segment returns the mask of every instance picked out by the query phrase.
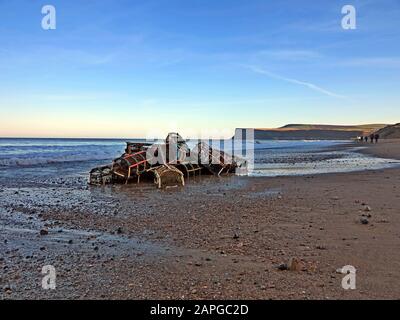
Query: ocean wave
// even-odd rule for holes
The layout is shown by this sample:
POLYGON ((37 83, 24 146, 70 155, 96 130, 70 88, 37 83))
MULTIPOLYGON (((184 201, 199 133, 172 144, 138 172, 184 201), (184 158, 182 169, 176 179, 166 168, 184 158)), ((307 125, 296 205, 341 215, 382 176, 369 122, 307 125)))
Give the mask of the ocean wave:
POLYGON ((51 164, 69 162, 82 162, 100 160, 108 160, 110 161, 118 156, 118 153, 114 152, 101 152, 97 153, 83 153, 62 155, 42 156, 30 156, 25 155, 22 157, 14 157, 0 158, 0 167, 8 167, 31 166, 44 165, 51 164))

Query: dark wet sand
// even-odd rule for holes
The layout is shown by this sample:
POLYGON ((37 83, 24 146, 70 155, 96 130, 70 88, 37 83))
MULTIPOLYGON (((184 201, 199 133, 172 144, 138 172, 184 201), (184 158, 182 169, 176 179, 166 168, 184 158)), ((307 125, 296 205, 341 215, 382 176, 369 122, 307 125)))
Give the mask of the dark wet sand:
MULTIPOLYGON (((110 186, 102 188, 60 184, 31 186, 0 185, 0 299, 144 299, 148 298, 207 299, 354 299, 400 298, 400 258, 398 251, 400 244, 400 168, 384 170, 310 176, 265 178, 231 177, 204 177, 189 180, 185 188, 160 191, 149 185, 110 186), (357 267, 357 290, 345 291, 341 286, 342 276, 335 270, 346 265, 357 267), (41 267, 49 263, 57 270, 57 290, 48 291, 41 289, 41 267), (300 271, 280 271, 275 267, 293 257, 302 261, 300 271), (368 218, 369 224, 360 224, 361 217, 368 218), (40 230, 48 230, 49 234, 40 236, 40 230)), ((368 147, 364 152, 400 159, 400 142, 390 141, 368 147)))

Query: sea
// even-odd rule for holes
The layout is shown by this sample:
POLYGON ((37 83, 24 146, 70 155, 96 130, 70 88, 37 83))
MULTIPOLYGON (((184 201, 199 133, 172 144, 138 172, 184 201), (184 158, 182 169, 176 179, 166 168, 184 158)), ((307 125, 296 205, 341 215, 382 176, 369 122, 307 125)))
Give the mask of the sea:
MULTIPOLYGON (((108 164, 123 153, 127 141, 146 142, 142 139, 64 139, 0 138, 0 183, 6 181, 24 179, 46 178, 58 176, 76 176, 86 179, 91 168, 101 165, 108 164)), ((301 175, 381 169, 400 165, 399 161, 388 159, 383 159, 365 155, 359 152, 365 146, 351 141, 306 141, 258 140, 251 147, 255 149, 247 155, 250 169, 248 173, 251 176, 276 176, 301 175)))

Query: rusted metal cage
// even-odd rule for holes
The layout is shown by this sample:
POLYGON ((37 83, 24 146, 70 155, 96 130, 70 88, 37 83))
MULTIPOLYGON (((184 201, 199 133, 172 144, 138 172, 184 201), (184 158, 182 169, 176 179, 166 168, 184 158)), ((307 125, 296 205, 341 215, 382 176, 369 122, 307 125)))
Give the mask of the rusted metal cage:
POLYGON ((192 174, 192 176, 196 176, 196 174, 201 175, 203 169, 199 164, 187 162, 188 163, 179 163, 176 167, 185 174, 188 179, 192 174))
POLYGON ((226 153, 222 151, 215 149, 211 147, 206 143, 202 141, 198 143, 193 151, 197 154, 198 159, 198 163, 199 163, 210 172, 215 175, 221 175, 224 171, 225 173, 232 172, 237 166, 233 156, 226 153))
POLYGON ((167 165, 162 165, 160 166, 151 168, 149 171, 153 172, 155 177, 155 181, 154 181, 158 188, 172 187, 179 186, 184 186, 185 182, 184 181, 184 176, 182 172, 180 170, 173 166, 167 165))
POLYGON ((166 162, 169 164, 177 164, 185 162, 187 157, 190 155, 190 149, 187 144, 185 140, 177 133, 169 133, 166 138, 165 140, 166 150, 166 162))
POLYGON ((125 151, 125 154, 129 155, 135 153, 142 151, 144 151, 146 148, 151 146, 153 144, 149 143, 148 143, 130 142, 125 143, 127 144, 125 151))
POLYGON ((107 184, 112 183, 114 178, 113 173, 111 166, 107 165, 109 166, 104 166, 95 168, 90 171, 90 174, 89 183, 93 185, 103 185, 107 184))
POLYGON ((133 176, 137 177, 139 183, 140 175, 146 172, 151 167, 146 156, 146 151, 140 151, 135 153, 134 153, 123 156, 114 160, 112 166, 112 172, 117 175, 126 179, 126 183, 133 176))

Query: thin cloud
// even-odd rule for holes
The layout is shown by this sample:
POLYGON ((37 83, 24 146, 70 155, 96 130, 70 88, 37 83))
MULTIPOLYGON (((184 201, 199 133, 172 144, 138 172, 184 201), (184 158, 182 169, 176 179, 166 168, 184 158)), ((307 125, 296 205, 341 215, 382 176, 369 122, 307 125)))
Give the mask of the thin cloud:
POLYGON ((253 66, 247 66, 249 69, 256 73, 266 75, 272 78, 280 80, 299 85, 304 86, 312 90, 323 94, 331 97, 340 98, 342 99, 347 97, 335 93, 330 91, 311 83, 302 81, 295 79, 284 77, 266 70, 259 67, 253 66))
POLYGON ((357 58, 346 61, 340 62, 339 64, 343 66, 360 67, 376 67, 395 68, 399 68, 400 66, 400 57, 374 57, 370 58, 357 58))
POLYGON ((318 52, 307 50, 262 50, 257 53, 258 56, 262 56, 269 57, 274 59, 283 60, 290 60, 294 61, 305 60, 312 60, 320 58, 321 56, 318 52))

